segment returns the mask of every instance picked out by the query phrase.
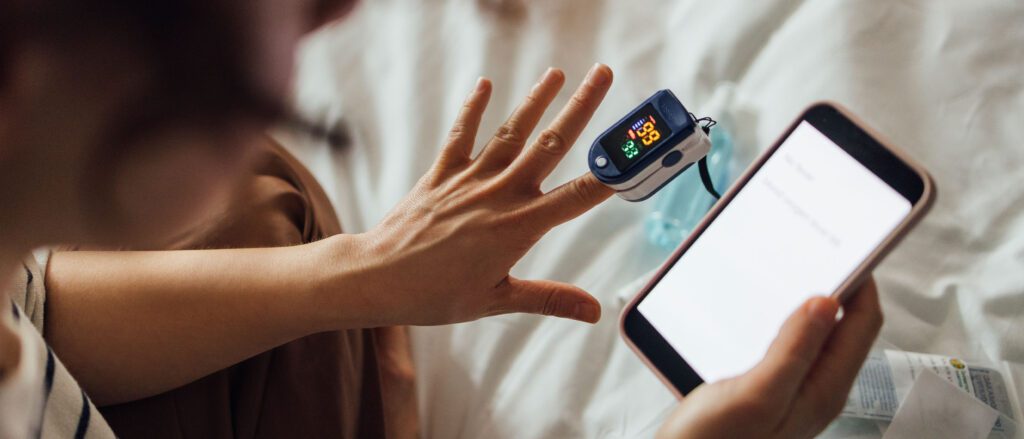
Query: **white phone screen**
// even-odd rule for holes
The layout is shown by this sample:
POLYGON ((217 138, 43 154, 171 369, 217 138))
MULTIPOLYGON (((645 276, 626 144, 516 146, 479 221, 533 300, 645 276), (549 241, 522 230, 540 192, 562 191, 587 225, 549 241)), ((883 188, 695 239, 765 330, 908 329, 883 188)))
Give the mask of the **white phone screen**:
POLYGON ((910 202, 805 120, 795 129, 637 307, 639 311, 706 383, 745 373, 761 360, 787 317, 812 295, 831 295, 865 259, 912 211, 910 202))

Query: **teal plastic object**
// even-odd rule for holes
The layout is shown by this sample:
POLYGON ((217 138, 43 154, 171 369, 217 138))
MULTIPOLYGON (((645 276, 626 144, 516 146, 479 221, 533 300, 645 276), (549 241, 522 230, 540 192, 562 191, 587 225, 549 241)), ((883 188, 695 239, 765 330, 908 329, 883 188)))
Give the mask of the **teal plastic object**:
MULTIPOLYGON (((651 211, 645 220, 644 229, 650 244, 667 253, 679 246, 706 214, 715 201, 702 184, 696 164, 661 190, 654 198, 651 211)), ((726 126, 719 125, 711 128, 710 137, 712 146, 708 156, 708 165, 711 177, 716 189, 720 193, 724 193, 735 178, 731 170, 734 147, 733 139, 726 126)))

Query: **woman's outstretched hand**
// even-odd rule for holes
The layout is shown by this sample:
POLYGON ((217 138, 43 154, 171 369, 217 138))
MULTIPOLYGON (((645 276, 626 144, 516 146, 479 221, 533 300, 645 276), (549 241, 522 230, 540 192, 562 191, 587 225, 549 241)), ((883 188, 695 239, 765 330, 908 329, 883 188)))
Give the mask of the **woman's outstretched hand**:
MULTIPOLYGON (((374 230, 358 235, 339 235, 304 245, 269 248, 120 252, 56 252, 47 267, 46 338, 97 404, 114 404, 144 398, 173 389, 295 339, 323 331, 414 324, 454 323, 502 313, 527 312, 556 315, 592 322, 600 317, 599 303, 582 290, 562 283, 513 279, 508 271, 548 230, 579 215, 606 199, 612 192, 587 174, 544 195, 538 187, 574 143, 610 86, 611 71, 597 65, 553 124, 531 145, 524 143, 565 81, 559 70, 550 70, 475 160, 469 156, 492 87, 483 79, 467 100, 439 159, 408 196, 374 230)), ((396 341, 379 330, 375 336, 382 355, 382 374, 397 376, 413 374, 401 331, 396 341)), ((256 223, 292 222, 287 209, 259 207, 270 214, 256 223)), ((415 411, 415 398, 411 407, 399 406, 389 416, 415 411)), ((9 346, 0 327, 0 354, 9 346)), ((402 394, 399 386, 384 391, 402 394)), ((294 238, 301 239, 301 223, 294 238)))
POLYGON ((354 237, 354 244, 337 246, 338 252, 354 252, 358 255, 338 255, 339 264, 359 263, 353 286, 373 310, 381 310, 379 325, 402 324, 430 325, 469 321, 488 316, 518 312, 558 316, 592 323, 600 320, 600 303, 580 288, 560 282, 516 279, 508 272, 547 231, 580 215, 608 198, 613 192, 588 173, 543 194, 540 185, 571 148, 601 102, 612 82, 612 72, 607 66, 596 64, 554 121, 530 144, 525 143, 566 80, 562 71, 550 68, 522 103, 494 135, 475 159, 471 155, 481 118, 491 94, 491 82, 481 78, 466 101, 439 158, 408 195, 373 230, 354 237))

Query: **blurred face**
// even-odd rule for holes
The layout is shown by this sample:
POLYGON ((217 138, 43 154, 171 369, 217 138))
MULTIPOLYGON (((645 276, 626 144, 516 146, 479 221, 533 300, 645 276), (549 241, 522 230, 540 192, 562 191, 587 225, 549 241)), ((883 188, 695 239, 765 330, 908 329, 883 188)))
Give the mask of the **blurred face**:
MULTIPOLYGON (((229 201, 234 185, 248 165, 265 128, 283 114, 295 49, 302 35, 327 19, 339 17, 351 8, 353 1, 273 0, 122 2, 141 5, 135 15, 111 8, 124 16, 70 12, 62 19, 97 22, 81 26, 80 35, 27 35, 16 40, 5 79, 0 79, 0 203, 10 208, 2 215, 21 215, 0 221, 10 231, 19 229, 34 235, 32 245, 47 243, 77 243, 111 245, 143 245, 160 241, 194 223, 202 213, 229 201)), ((59 11, 62 5, 35 14, 45 21, 59 11)), ((53 29, 64 28, 58 20, 53 29)))

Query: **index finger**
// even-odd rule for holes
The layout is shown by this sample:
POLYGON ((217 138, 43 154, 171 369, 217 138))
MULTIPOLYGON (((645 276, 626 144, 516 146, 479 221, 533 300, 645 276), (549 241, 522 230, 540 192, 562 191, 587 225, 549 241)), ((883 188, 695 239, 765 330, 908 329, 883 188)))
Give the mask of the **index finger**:
POLYGON ((556 188, 539 198, 528 209, 533 210, 531 217, 543 218, 546 222, 545 227, 551 228, 576 218, 606 200, 616 192, 602 183, 589 172, 556 188))
POLYGON ((591 118, 610 87, 612 79, 612 71, 604 64, 595 64, 584 81, 548 128, 543 131, 529 149, 518 157, 508 170, 515 180, 523 182, 537 188, 557 165, 575 142, 591 118))
POLYGON ((835 325, 835 316, 839 306, 833 298, 815 297, 807 301, 791 314, 781 328, 762 361, 745 376, 760 393, 769 394, 780 403, 780 410, 797 396, 802 384, 816 363, 835 325))

